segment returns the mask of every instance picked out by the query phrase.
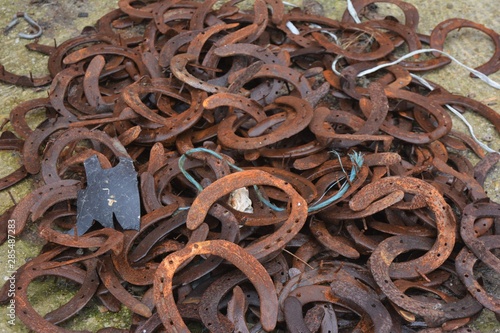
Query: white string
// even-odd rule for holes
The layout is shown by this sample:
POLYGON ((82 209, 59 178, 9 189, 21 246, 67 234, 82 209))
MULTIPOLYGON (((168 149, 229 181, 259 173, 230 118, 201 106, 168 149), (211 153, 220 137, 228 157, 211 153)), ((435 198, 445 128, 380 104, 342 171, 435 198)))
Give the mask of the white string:
POLYGON ((321 29, 320 32, 328 35, 334 40, 337 45, 339 45, 339 40, 337 36, 333 33, 330 31, 323 29, 323 27, 319 25, 312 23, 313 24, 309 24, 309 26, 310 28, 321 29))
POLYGON ((292 34, 299 35, 300 33, 298 29, 296 27, 291 21, 287 21, 286 23, 286 27, 290 30, 292 34))
POLYGON ((342 56, 337 56, 332 63, 332 67, 331 65, 332 70, 337 76, 341 76, 341 74, 336 68, 338 61, 339 61, 344 57, 342 56))
POLYGON ((463 121, 468 128, 471 136, 483 149, 491 153, 498 153, 498 152, 483 143, 475 136, 472 125, 470 124, 460 112, 451 106, 447 104, 445 106, 461 120, 463 121))
POLYGON ((347 0, 347 8, 349 13, 353 19, 356 23, 361 23, 361 20, 360 20, 356 11, 351 1, 352 0, 347 0))
POLYGON ((476 70, 465 65, 446 52, 435 49, 422 49, 411 52, 392 62, 386 63, 380 65, 364 71, 359 73, 358 76, 359 77, 369 74, 379 70, 379 69, 394 65, 406 59, 418 54, 430 52, 437 52, 446 56, 453 60, 456 63, 478 77, 483 81, 494 88, 500 89, 500 83, 490 79, 489 77, 482 73, 476 70))
MULTIPOLYGON (((482 142, 476 137, 472 126, 460 112, 451 106, 447 104, 445 106, 463 122, 467 127, 473 140, 477 142, 483 149, 489 152, 497 152, 493 149, 492 149, 488 146, 482 142)), ((424 85, 425 86, 431 91, 435 89, 430 83, 423 78, 414 74, 410 74, 412 78, 414 78, 424 85)))

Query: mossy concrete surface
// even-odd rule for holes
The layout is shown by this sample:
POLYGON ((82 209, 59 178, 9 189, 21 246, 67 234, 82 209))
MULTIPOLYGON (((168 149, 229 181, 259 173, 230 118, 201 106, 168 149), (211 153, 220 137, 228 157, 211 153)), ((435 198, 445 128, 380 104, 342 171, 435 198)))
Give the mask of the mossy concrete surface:
MULTIPOLYGON (((84 26, 93 25, 101 16, 117 6, 117 0, 22 0, 12 1, 0 0, 0 28, 6 26, 17 12, 25 11, 44 28, 44 33, 38 42, 42 44, 53 45, 78 35, 84 26)), ((500 28, 497 0, 472 1, 468 0, 407 0, 418 8, 420 15, 419 33, 429 34, 434 26, 449 18, 457 17, 472 20, 498 32, 500 28)), ((17 37, 18 32, 30 30, 26 22, 20 22, 8 35, 0 35, 0 62, 8 70, 18 74, 32 73, 34 77, 47 75, 47 57, 27 50, 24 45, 31 42, 17 37)), ((479 80, 470 78, 467 71, 455 63, 442 69, 423 74, 424 78, 434 81, 454 93, 474 98, 500 112, 500 93, 479 80)), ((485 62, 493 55, 494 45, 485 34, 469 28, 465 28, 451 33, 445 42, 445 50, 470 67, 475 67, 485 62)), ((33 283, 28 290, 32 304, 42 315, 69 300, 78 287, 62 278, 33 283)), ((130 312, 125 309, 117 314, 106 312, 97 303, 93 303, 63 326, 74 329, 95 331, 100 328, 111 326, 124 328, 130 326, 130 312)), ((37 89, 20 88, 0 83, 0 121, 7 119, 11 109, 23 101, 47 96, 48 87, 37 89)), ((37 237, 36 227, 32 226, 16 239, 16 267, 38 254, 43 242, 37 237)), ((483 118, 466 112, 465 116, 473 126, 478 137, 495 150, 500 149, 500 139, 493 126, 483 118)), ((304 4, 300 1, 288 1, 300 5, 304 5, 314 12, 339 20, 346 7, 345 0, 322 0, 318 2, 304 0, 304 4)), ((34 185, 29 179, 5 191, 0 191, 0 213, 29 193, 34 185)), ((20 161, 18 152, 0 152, 0 178, 18 168, 20 161)), ((485 310, 474 326, 482 332, 500 332, 500 326, 491 312, 485 310)), ((496 167, 487 178, 487 190, 493 200, 500 203, 500 168, 496 167)), ((29 332, 18 319, 15 326, 8 325, 7 307, 0 306, 0 332, 29 332)), ((372 14, 382 16, 390 14, 404 21, 403 13, 392 4, 379 3, 377 11, 372 14)), ((500 298, 500 290, 497 277, 487 271, 481 271, 490 290, 500 298)), ((0 277, 7 277, 9 269, 7 261, 8 247, 5 243, 0 249, 0 277)), ((31 125, 42 121, 40 112, 33 111, 29 116, 31 125)), ((459 121, 455 121, 454 127, 465 132, 466 127, 459 121)), ((500 72, 489 77, 500 83, 500 72)), ((11 130, 10 124, 6 124, 3 129, 11 130)))

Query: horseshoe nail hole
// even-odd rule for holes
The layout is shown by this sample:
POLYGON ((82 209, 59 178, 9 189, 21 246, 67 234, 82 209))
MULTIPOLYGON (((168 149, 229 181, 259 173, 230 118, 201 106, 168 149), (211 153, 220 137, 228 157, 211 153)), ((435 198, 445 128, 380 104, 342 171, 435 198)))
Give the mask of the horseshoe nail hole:
POLYGON ((170 260, 167 262, 171 265, 172 265, 175 263, 171 260, 170 260))
POLYGON ((469 274, 464 274, 465 279, 466 278, 469 278, 469 274))
POLYGON ((194 244, 194 248, 197 249, 199 248, 199 245, 198 244, 194 244))
POLYGON ((371 304, 371 305, 374 309, 376 306, 375 304, 371 304))

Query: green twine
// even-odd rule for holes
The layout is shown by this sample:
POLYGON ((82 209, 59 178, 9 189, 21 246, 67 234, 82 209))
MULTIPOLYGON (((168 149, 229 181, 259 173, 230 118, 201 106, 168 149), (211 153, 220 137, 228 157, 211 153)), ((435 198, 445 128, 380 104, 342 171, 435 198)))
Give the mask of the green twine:
MULTIPOLYGON (((349 157, 353 165, 349 177, 349 181, 345 180, 336 194, 324 201, 316 204, 311 205, 307 208, 309 213, 313 213, 329 205, 342 197, 350 187, 350 183, 353 182, 359 170, 362 166, 364 161, 362 154, 358 152, 353 152, 349 157)), ((181 172, 190 183, 196 188, 198 192, 202 192, 203 188, 200 183, 195 180, 184 168, 184 164, 187 157, 188 156, 198 152, 205 152, 221 160, 224 160, 221 155, 211 150, 204 148, 194 148, 185 152, 178 160, 178 165, 181 172)), ((264 197, 256 185, 253 185, 259 199, 264 204, 275 211, 284 211, 285 209, 277 206, 264 197)), ((243 171, 243 169, 232 163, 226 161, 227 164, 233 169, 237 171, 243 171)), ((335 151, 333 149, 332 153, 336 154, 341 167, 345 174, 348 174, 344 169, 340 159, 340 155, 335 151)), ((330 190, 332 186, 338 184, 338 180, 328 188, 318 201, 330 190)), ((190 207, 180 207, 179 210, 186 210, 190 207)))

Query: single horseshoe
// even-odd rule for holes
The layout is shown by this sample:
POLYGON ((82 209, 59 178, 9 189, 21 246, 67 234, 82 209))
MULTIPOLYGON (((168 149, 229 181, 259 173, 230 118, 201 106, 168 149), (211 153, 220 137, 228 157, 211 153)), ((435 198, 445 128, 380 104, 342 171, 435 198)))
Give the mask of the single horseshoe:
POLYGON ((393 192, 398 190, 405 193, 409 193, 421 198, 427 207, 433 212, 437 231, 437 237, 431 249, 425 254, 416 259, 411 260, 403 263, 393 263, 390 270, 391 277, 398 278, 415 278, 420 276, 420 273, 426 274, 434 270, 442 264, 450 255, 455 243, 455 233, 451 231, 455 229, 455 219, 450 207, 444 200, 437 190, 426 182, 416 178, 408 177, 386 177, 365 186, 353 196, 349 203, 350 208, 357 211, 367 207, 375 200, 393 192))
POLYGON ((11 110, 10 115, 10 122, 15 132, 23 139, 27 139, 33 131, 28 124, 25 119, 27 114, 31 111, 38 108, 42 107, 46 109, 46 114, 50 113, 53 109, 49 99, 47 98, 38 98, 34 99, 20 103, 15 108, 11 110))
POLYGON ((472 203, 466 206, 463 211, 460 223, 460 234, 463 241, 467 246, 482 262, 491 267, 500 267, 500 260, 492 253, 487 248, 484 242, 476 236, 477 232, 475 230, 475 223, 478 219, 488 217, 498 218, 500 215, 500 208, 499 204, 491 202, 479 202, 475 203, 472 203))
POLYGON ((207 53, 202 63, 203 66, 207 68, 214 68, 218 67, 220 59, 214 52, 216 48, 225 45, 240 43, 248 43, 254 39, 258 37, 258 35, 262 33, 263 29, 265 29, 267 20, 267 10, 263 1, 258 1, 254 4, 258 6, 260 14, 254 17, 256 23, 252 23, 242 28, 223 37, 216 41, 207 53))
POLYGON ((437 126, 433 131, 425 133, 407 132, 385 121, 381 128, 385 132, 393 136, 406 142, 417 144, 425 144, 440 138, 444 136, 450 132, 452 125, 450 115, 442 107, 438 102, 414 93, 400 89, 393 89, 385 88, 385 92, 388 98, 391 99, 396 98, 402 100, 406 100, 424 109, 432 115, 437 122, 437 126))
POLYGON ((493 168, 500 159, 500 154, 496 153, 489 153, 474 166, 474 179, 482 186, 483 186, 489 171, 493 168))
POLYGON ((186 66, 190 63, 196 63, 197 60, 195 55, 185 53, 181 54, 178 54, 172 57, 170 61, 170 68, 173 74, 176 78, 190 86, 207 92, 212 93, 226 92, 228 88, 224 87, 215 85, 201 80, 191 74, 187 71, 186 66))
MULTIPOLYGON (((413 5, 409 3, 399 0, 353 0, 352 4, 356 12, 359 13, 366 7, 371 4, 379 2, 384 3, 389 3, 393 4, 397 6, 403 11, 405 18, 405 25, 409 27, 414 31, 417 31, 419 20, 419 16, 417 8, 413 5)), ((351 16, 348 10, 343 13, 342 22, 354 22, 354 20, 351 16)))
MULTIPOLYGON (((0 190, 3 190, 12 186, 27 177, 28 173, 25 167, 23 165, 18 168, 9 174, 5 176, 0 178, 0 190)), ((6 131, 2 133, 0 137, 0 150, 15 150, 19 152, 21 151, 24 141, 19 139, 11 132, 6 131)))
POLYGON ((336 274, 336 278, 329 284, 334 296, 338 297, 351 308, 362 313, 366 313, 373 323, 373 328, 375 332, 392 332, 392 320, 390 314, 380 300, 377 294, 367 286, 343 270, 339 270, 336 274))
POLYGON ((193 14, 189 24, 189 30, 196 30, 203 29, 204 27, 206 16, 212 11, 212 7, 216 4, 216 0, 208 0, 198 5, 198 6, 193 14))
POLYGON ((457 105, 466 107, 472 110, 485 118, 491 122, 494 126, 497 132, 500 132, 500 115, 496 111, 484 104, 480 102, 464 96, 447 93, 443 93, 439 94, 431 94, 429 97, 431 100, 443 106, 448 104, 454 106, 452 105, 457 105))
POLYGON ((435 168, 441 172, 445 173, 452 176, 461 181, 465 184, 468 191, 468 195, 469 195, 472 201, 475 201, 487 198, 488 197, 482 185, 477 182, 474 178, 462 172, 457 171, 448 165, 443 160, 434 158, 432 164, 435 168))
MULTIPOLYGON (((51 323, 38 314, 28 301, 28 295, 27 293, 29 284, 37 277, 49 275, 64 277, 73 280, 72 276, 74 275, 74 267, 70 266, 63 266, 49 269, 45 269, 32 265, 31 267, 24 271, 22 275, 17 277, 16 284, 16 293, 15 298, 18 309, 16 313, 17 317, 30 329, 36 332, 51 332, 66 333, 71 332, 88 333, 91 331, 73 331, 62 328, 51 323)), ((87 276, 93 276, 91 279, 97 280, 95 268, 86 270, 87 276)), ((85 291, 79 293, 81 296, 85 295, 85 291)))
POLYGON ((217 180, 202 191, 195 199, 188 213, 186 224, 189 229, 193 230, 203 223, 209 209, 215 201, 221 197, 230 193, 236 189, 252 185, 265 185, 277 187, 287 193, 290 198, 289 206, 290 210, 288 218, 277 231, 263 239, 258 240, 245 248, 246 251, 258 259, 264 258, 268 255, 280 249, 287 243, 297 234, 304 224, 307 216, 307 203, 295 190, 291 185, 276 177, 266 172, 257 170, 249 170, 231 174, 217 180))
POLYGON ((249 137, 243 138, 235 134, 235 130, 234 126, 238 119, 236 115, 229 116, 218 125, 218 138, 224 146, 234 149, 239 149, 244 150, 261 148, 272 144, 298 133, 308 126, 313 116, 313 110, 311 106, 307 101, 291 96, 284 96, 276 99, 274 104, 268 105, 263 111, 284 107, 286 114, 286 119, 281 123, 279 127, 268 134, 260 135, 256 137, 249 137))
POLYGON ((427 324, 432 327, 437 327, 450 320, 469 317, 481 311, 482 305, 473 299, 470 294, 455 302, 446 304, 436 307, 431 303, 422 302, 403 293, 394 285, 389 274, 389 268, 397 256, 402 253, 412 250, 424 250, 428 251, 433 245, 434 240, 417 236, 393 236, 383 241, 375 250, 370 257, 369 262, 373 277, 383 292, 390 300, 403 309, 416 315, 424 317, 427 324))
MULTIPOLYGON (((236 27, 240 24, 235 23, 233 24, 222 24, 209 27, 203 30, 197 34, 194 38, 189 41, 189 45, 186 53, 191 54, 195 56, 199 59, 203 48, 206 42, 214 35, 222 31, 231 29, 236 27)), ((192 30, 202 30, 201 29, 189 29, 192 30)), ((202 6, 198 8, 202 8, 202 6)), ((198 63, 198 59, 196 62, 198 63)), ((206 4, 207 2, 203 3, 206 4)))
MULTIPOLYGON (((474 69, 486 75, 489 75, 496 72, 500 69, 500 63, 498 60, 500 57, 500 34, 491 29, 486 28, 485 26, 465 19, 453 18, 444 21, 435 26, 431 34, 430 41, 431 48, 441 50, 442 52, 447 34, 455 29, 459 29, 464 27, 476 29, 484 33, 490 37, 495 46, 495 50, 493 56, 484 64, 474 69)), ((433 52, 436 57, 441 56, 437 52, 433 52)), ((471 77, 476 77, 471 72, 471 77)))
POLYGON ((146 67, 141 60, 141 57, 138 51, 122 46, 117 45, 101 44, 95 44, 73 52, 67 55, 63 60, 63 64, 68 65, 74 64, 79 62, 87 58, 96 56, 97 55, 111 55, 122 56, 130 59, 137 68, 139 72, 139 77, 131 77, 135 80, 145 75, 148 75, 149 73, 146 67))
POLYGON ((203 116, 203 110, 200 103, 206 98, 206 93, 193 89, 188 89, 191 96, 191 104, 189 108, 181 113, 175 112, 168 117, 163 117, 147 106, 142 102, 141 98, 148 93, 158 93, 176 99, 180 97, 178 93, 174 91, 166 79, 162 78, 150 80, 147 76, 140 79, 140 80, 124 89, 121 96, 124 102, 138 114, 148 120, 154 122, 156 126, 149 128, 142 126, 141 132, 135 142, 142 143, 149 143, 153 142, 174 140, 176 136, 194 125, 203 116))
POLYGON ((77 120, 76 115, 77 112, 73 109, 71 107, 68 109, 66 101, 70 87, 70 83, 76 79, 84 75, 85 73, 81 67, 75 66, 71 66, 63 70, 56 75, 53 80, 49 90, 49 96, 50 102, 53 108, 62 116, 68 119, 68 121, 73 122, 77 120))
POLYGON ((179 50, 180 48, 189 43, 199 34, 204 30, 196 30, 194 31, 182 31, 168 40, 162 47, 159 54, 158 62, 159 66, 165 68, 170 66, 170 61, 179 50))
MULTIPOLYGON (((203 293, 199 305, 199 314, 200 318, 206 327, 211 327, 213 331, 219 332, 226 332, 229 322, 219 311, 219 305, 226 294, 227 294, 236 286, 248 280, 248 277, 242 272, 238 270, 234 270, 220 276, 217 280, 210 284, 203 293)), ((285 269, 279 261, 273 259, 273 260, 263 265, 270 276, 286 271, 285 269)))
POLYGON ((82 236, 78 237, 67 233, 63 233, 53 230, 51 226, 55 220, 63 214, 65 216, 77 215, 74 211, 69 212, 65 210, 61 211, 57 210, 53 210, 45 214, 45 216, 39 227, 39 232, 42 238, 46 239, 50 242, 57 244, 77 248, 96 248, 98 249, 86 255, 79 256, 75 258, 60 262, 41 263, 44 268, 53 268, 100 257, 102 255, 110 251, 114 253, 119 253, 123 250, 124 239, 123 234, 111 228, 106 228, 92 231, 82 236))
MULTIPOLYGON (((80 182, 73 180, 62 180, 62 181, 47 185, 45 185, 32 192, 22 199, 16 206, 10 218, 16 220, 14 235, 19 235, 23 230, 32 212, 35 205, 42 206, 42 208, 49 208, 47 203, 54 200, 64 201, 65 197, 61 197, 63 193, 69 197, 67 198, 76 198, 76 193, 80 186, 80 182)), ((43 211, 38 213, 40 217, 43 213, 43 211)))
MULTIPOLYGON (((314 133, 317 139, 322 145, 333 148, 348 148, 357 145, 361 142, 370 141, 382 141, 385 149, 389 147, 394 137, 386 135, 364 134, 361 132, 371 132, 380 120, 384 121, 384 118, 378 118, 374 111, 374 119, 378 120, 367 123, 360 118, 347 111, 335 110, 331 110, 325 107, 320 107, 315 110, 314 115, 309 125, 309 129, 314 133), (346 134, 336 133, 330 123, 345 125, 348 127, 353 128, 355 132, 351 134, 346 134)), ((383 109, 381 108, 377 111, 383 113, 383 109)))
POLYGON ((89 139, 94 140, 96 142, 104 144, 116 157, 121 157, 130 158, 126 150, 118 140, 118 139, 108 136, 105 132, 99 131, 92 131, 85 128, 71 128, 60 134, 58 140, 56 140, 44 154, 44 159, 42 162, 42 175, 46 184, 57 182, 61 180, 61 178, 57 169, 59 158, 65 147, 72 142, 89 139))
POLYGON ((129 15, 124 13, 121 9, 117 8, 112 10, 98 19, 95 26, 96 27, 96 31, 100 34, 111 36, 117 33, 112 28, 120 29, 124 29, 134 25, 138 21, 138 19, 134 21, 129 15))
MULTIPOLYGON (((360 281, 369 286, 376 289, 376 284, 371 277, 368 270, 357 265, 345 262, 337 261, 333 261, 330 265, 323 267, 320 266, 296 275, 291 278, 283 287, 279 294, 280 311, 278 315, 278 321, 281 322, 284 320, 283 311, 283 303, 287 297, 291 295, 297 297, 302 300, 310 296, 313 298, 317 296, 304 294, 301 297, 297 295, 302 293, 297 291, 298 288, 315 285, 316 286, 331 282, 336 273, 340 270, 346 270, 351 275, 360 281)), ((327 288, 320 292, 321 297, 325 297, 323 291, 327 290, 329 294, 331 292, 331 288, 324 286, 323 287, 327 288)))
POLYGON ((75 295, 64 305, 44 315, 44 319, 54 324, 58 324, 72 317, 85 307, 97 291, 99 285, 99 281, 96 269, 96 259, 90 259, 83 262, 85 266, 86 270, 82 272, 82 281, 74 281, 82 285, 81 287, 75 295))
POLYGON ((148 318, 152 316, 151 310, 143 303, 130 294, 121 284, 120 280, 114 271, 113 264, 109 256, 103 259, 98 269, 99 276, 101 280, 108 290, 123 304, 133 312, 138 314, 144 317, 148 318))
MULTIPOLYGON (((486 291, 481 285, 475 277, 474 272, 474 264, 479 260, 471 251, 464 247, 457 256, 455 262, 455 266, 459 277, 472 295, 484 306, 497 314, 500 313, 500 300, 491 293, 486 291)), ((491 235, 489 236, 484 236, 477 239, 484 244, 484 249, 489 252, 491 250, 499 247, 500 235, 491 235)), ((489 267, 498 273, 500 269, 499 265, 495 266, 491 266, 489 267)))
POLYGON ((48 67, 50 75, 54 77, 66 67, 63 64, 63 58, 68 54, 72 52, 72 50, 78 48, 83 46, 81 45, 96 43, 113 44, 120 45, 120 39, 114 34, 109 35, 107 34, 93 33, 91 34, 83 34, 74 38, 68 40, 64 42, 56 48, 54 52, 49 56, 48 63, 48 67))
POLYGON ((153 3, 146 6, 137 8, 132 5, 135 1, 133 0, 119 0, 118 3, 119 8, 125 13, 132 17, 142 18, 147 19, 152 19, 153 17, 153 11, 158 7, 158 3, 153 3))
POLYGON ((34 78, 30 72, 30 76, 20 75, 15 74, 6 70, 4 66, 0 64, 0 81, 13 85, 25 87, 39 87, 47 85, 52 82, 52 76, 48 75, 38 78, 34 78))
POLYGON ((405 41, 408 47, 408 53, 422 48, 420 40, 415 30, 408 26, 392 20, 386 18, 382 20, 370 20, 360 23, 361 26, 367 26, 371 28, 378 29, 383 29, 395 33, 395 37, 390 37, 395 47, 400 47, 405 41))
MULTIPOLYGON (((265 64, 253 77, 252 79, 267 78, 271 78, 291 83, 296 89, 296 91, 300 96, 303 99, 315 106, 322 97, 323 97, 321 89, 313 90, 309 82, 306 77, 296 70, 288 67, 275 64, 271 64, 269 65, 265 64)), ((270 96, 271 98, 274 96, 270 96)))
MULTIPOLYGON (((370 293, 365 291, 361 292, 362 288, 357 289, 354 293, 359 295, 340 296, 336 295, 332 287, 328 286, 314 284, 314 285, 301 286, 291 292, 287 299, 293 297, 297 299, 302 306, 309 303, 314 302, 332 303, 348 309, 358 314, 361 318, 357 324, 353 331, 368 332, 375 326, 383 330, 379 332, 391 332, 387 330, 392 323, 386 323, 388 318, 383 313, 376 313, 378 309, 383 309, 387 312, 378 300, 375 301, 375 297, 371 295, 370 303, 375 305, 374 309, 369 309, 366 299, 362 300, 366 303, 358 304, 360 298, 366 297, 365 296, 370 293), (352 296, 356 301, 349 300, 352 296), (366 308, 368 312, 363 310, 366 308)), ((300 321, 304 322, 304 318, 297 318, 294 323, 300 321)), ((283 307, 283 311, 288 309, 283 307)))
MULTIPOLYGON (((184 224, 186 213, 181 212, 174 216, 170 217, 175 211, 176 207, 172 206, 165 206, 141 217, 141 229, 139 232, 130 230, 124 232, 124 243, 122 252, 112 253, 112 258, 115 268, 123 279, 130 283, 143 286, 152 284, 157 264, 148 262, 145 266, 134 265, 134 263, 145 257, 155 245, 172 231, 184 224), (168 220, 160 224, 144 237, 143 231, 147 230, 148 226, 161 221, 167 217, 168 220), (144 238, 132 252, 131 250, 135 241, 143 236, 144 238)), ((189 238, 188 244, 205 240, 208 234, 208 225, 204 224, 192 232, 189 238)))
POLYGON ((211 241, 199 242, 188 245, 182 250, 176 252, 166 257, 159 266, 155 275, 154 285, 155 301, 160 317, 166 328, 170 328, 179 332, 190 332, 184 323, 181 316, 176 307, 172 292, 172 282, 173 276, 177 268, 185 261, 197 255, 210 254, 219 256, 231 262, 247 276, 258 292, 261 303, 261 322, 264 329, 268 331, 273 330, 276 324, 278 306, 278 302, 273 283, 267 272, 259 262, 242 248, 235 244, 221 240, 213 240, 211 241))
POLYGON ((158 3, 156 7, 153 12, 153 20, 157 28, 161 33, 166 34, 169 29, 168 23, 176 19, 179 20, 191 20, 196 10, 197 6, 202 5, 198 3, 192 2, 183 6, 182 3, 178 5, 180 1, 176 0, 165 3, 158 3))

